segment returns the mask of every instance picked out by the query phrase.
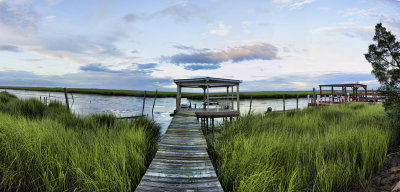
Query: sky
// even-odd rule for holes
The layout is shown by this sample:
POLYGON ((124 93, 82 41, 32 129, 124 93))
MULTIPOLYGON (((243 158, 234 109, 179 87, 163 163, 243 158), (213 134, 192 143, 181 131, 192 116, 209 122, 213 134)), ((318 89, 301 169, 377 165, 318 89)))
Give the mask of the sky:
POLYGON ((290 91, 310 90, 320 84, 341 83, 364 83, 375 90, 379 84, 371 73, 372 67, 366 60, 363 54, 367 53, 369 44, 373 43, 374 26, 380 22, 400 39, 400 0, 248 0, 244 1, 200 0, 186 1, 164 0, 143 1, 109 0, 0 0, 0 85, 19 86, 68 87, 172 91, 176 90, 173 79, 204 77, 228 78, 242 80, 241 91, 290 91))

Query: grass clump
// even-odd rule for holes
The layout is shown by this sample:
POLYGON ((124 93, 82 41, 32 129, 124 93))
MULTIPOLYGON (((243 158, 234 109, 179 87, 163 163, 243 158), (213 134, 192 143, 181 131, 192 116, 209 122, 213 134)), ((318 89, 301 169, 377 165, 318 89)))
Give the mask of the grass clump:
POLYGON ((141 118, 130 121, 117 120, 113 115, 103 114, 81 117, 72 114, 66 107, 59 103, 51 103, 47 106, 32 100, 20 100, 1 91, 0 98, 7 97, 11 98, 0 102, 0 191, 131 191, 135 189, 139 182, 156 151, 156 142, 159 136, 160 125, 146 118, 141 118))
POLYGON ((221 134, 219 138, 208 137, 208 142, 211 147, 212 158, 217 168, 217 174, 223 186, 226 191, 345 191, 351 188, 365 187, 371 178, 373 173, 382 166, 389 146, 395 141, 396 131, 387 117, 381 105, 373 105, 349 103, 341 105, 308 108, 297 112, 287 113, 274 113, 265 115, 253 114, 242 116, 230 123, 225 123, 221 128, 221 134))

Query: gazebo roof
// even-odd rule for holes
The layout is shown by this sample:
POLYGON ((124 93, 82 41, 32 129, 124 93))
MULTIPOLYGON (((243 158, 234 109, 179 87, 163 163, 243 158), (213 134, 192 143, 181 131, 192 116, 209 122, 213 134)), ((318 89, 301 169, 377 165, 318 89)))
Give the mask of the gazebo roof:
POLYGON ((364 84, 354 83, 352 84, 333 84, 319 85, 321 87, 354 87, 359 88, 357 87, 362 87, 364 88, 368 86, 364 84))
POLYGON ((181 87, 198 88, 213 87, 222 87, 235 86, 243 82, 240 80, 227 79, 219 78, 205 77, 203 78, 183 79, 174 79, 174 83, 181 86, 181 87))

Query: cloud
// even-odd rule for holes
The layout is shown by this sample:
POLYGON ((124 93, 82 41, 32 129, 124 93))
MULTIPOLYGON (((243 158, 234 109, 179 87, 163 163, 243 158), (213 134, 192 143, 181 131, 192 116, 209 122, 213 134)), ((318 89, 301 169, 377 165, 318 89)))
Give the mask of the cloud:
POLYGON ((56 87, 65 87, 88 88, 122 89, 133 90, 153 90, 160 89, 159 85, 165 85, 173 82, 172 79, 166 78, 155 78, 151 77, 145 73, 139 71, 125 70, 110 72, 106 70, 104 71, 99 70, 95 71, 88 70, 77 73, 70 73, 62 75, 51 75, 49 76, 39 75, 26 71, 6 70, 8 71, 0 71, 0 85, 5 86, 33 86, 56 87))
POLYGON ((224 36, 228 34, 229 34, 231 26, 227 25, 223 24, 225 23, 219 22, 215 25, 210 24, 212 25, 208 25, 212 27, 216 26, 216 27, 210 30, 209 33, 215 35, 224 36))
POLYGON ((368 85, 368 89, 376 89, 379 85, 375 78, 372 74, 368 73, 328 72, 322 72, 320 73, 306 73, 286 74, 278 76, 268 79, 264 80, 248 81, 244 81, 241 87, 247 90, 260 91, 264 90, 273 91, 310 91, 314 87, 318 90, 318 85, 323 84, 331 84, 354 83, 358 82, 362 83, 366 83, 368 85))
POLYGON ((109 72, 107 73, 114 72, 118 72, 116 71, 111 70, 99 63, 93 63, 91 64, 90 64, 83 66, 80 67, 80 70, 87 72, 109 72))
POLYGON ((21 52, 21 49, 19 47, 11 45, 0 45, 0 51, 4 51, 17 52, 21 52))
POLYGON ((139 16, 135 14, 128 14, 124 16, 123 19, 124 21, 129 23, 133 23, 139 20, 144 19, 139 16))
POLYGON ((186 51, 194 52, 205 51, 209 51, 211 50, 207 48, 199 49, 192 47, 194 46, 189 46, 181 45, 177 44, 179 45, 173 45, 174 48, 186 51))
POLYGON ((204 8, 196 6, 197 5, 190 4, 183 2, 185 3, 179 3, 154 12, 149 14, 144 14, 140 15, 133 13, 127 14, 122 18, 124 22, 130 23, 134 23, 140 21, 146 21, 154 19, 169 17, 172 17, 175 21, 180 22, 184 22, 194 18, 204 19, 208 18, 208 15, 209 9, 204 8))
POLYGON ((342 25, 344 26, 325 27, 319 28, 314 31, 319 32, 338 32, 343 34, 349 37, 354 38, 360 38, 364 40, 369 40, 372 38, 374 31, 374 27, 372 26, 366 26, 348 25, 342 25))
MULTIPOLYGON (((350 8, 340 12, 344 17, 348 17, 350 18, 355 17, 361 19, 366 18, 370 18, 374 19, 378 22, 382 22, 385 25, 389 25, 391 29, 392 28, 395 29, 397 33, 400 33, 400 18, 399 20, 400 15, 399 14, 395 15, 390 15, 379 12, 379 13, 374 12, 374 9, 364 10, 366 9, 356 8, 350 8)), ((396 6, 400 8, 400 2, 394 2, 394 0, 381 1, 389 3, 389 6, 396 6)))
POLYGON ((145 64, 137 64, 137 68, 140 70, 146 70, 155 68, 158 64, 156 63, 149 63, 145 64))
POLYGON ((265 43, 255 43, 257 44, 244 45, 235 47, 231 47, 221 51, 199 50, 194 51, 190 47, 191 53, 181 53, 174 55, 170 57, 162 57, 162 59, 178 65, 183 64, 185 69, 191 70, 208 69, 215 69, 219 68, 221 63, 229 61, 235 62, 239 62, 247 60, 269 60, 278 59, 277 55, 278 49, 277 47, 271 44, 265 43), (200 65, 204 65, 201 68, 200 65))
POLYGON ((281 4, 285 7, 289 8, 289 10, 293 10, 301 8, 306 5, 309 4, 313 3, 316 0, 273 0, 272 2, 281 4))
POLYGON ((25 0, 19 0, 17 1, 0 1, 0 8, 1 12, 0 17, 0 24, 7 26, 19 31, 23 30, 27 30, 36 29, 38 21, 39 21, 40 17, 38 13, 34 8, 31 3, 31 1, 25 0))
POLYGON ((20 61, 31 62, 36 62, 44 60, 41 58, 26 58, 24 59, 19 59, 20 61))
POLYGON ((190 65, 184 65, 184 69, 193 71, 200 70, 211 70, 220 68, 220 65, 210 64, 192 64, 190 65))

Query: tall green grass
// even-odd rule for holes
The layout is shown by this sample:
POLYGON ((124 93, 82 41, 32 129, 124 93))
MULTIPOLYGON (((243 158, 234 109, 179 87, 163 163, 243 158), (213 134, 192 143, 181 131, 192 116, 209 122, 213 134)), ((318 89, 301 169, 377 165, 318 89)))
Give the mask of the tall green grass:
POLYGON ((213 160, 217 168, 217 174, 223 186, 226 191, 345 191, 350 188, 362 188, 367 185, 373 173, 382 166, 389 147, 395 140, 397 134, 381 105, 354 104, 350 103, 341 105, 309 108, 297 112, 261 114, 252 114, 240 117, 235 121, 223 124, 219 138, 208 137, 208 143, 210 147, 213 160))
POLYGON ((47 106, 34 99, 21 100, 5 92, 0 92, 0 191, 131 191, 135 189, 146 170, 156 151, 156 142, 159 136, 160 126, 153 121, 143 118, 130 121, 117 120, 113 115, 95 115, 87 117, 80 117, 73 114, 64 106, 59 103, 51 103, 47 106))

